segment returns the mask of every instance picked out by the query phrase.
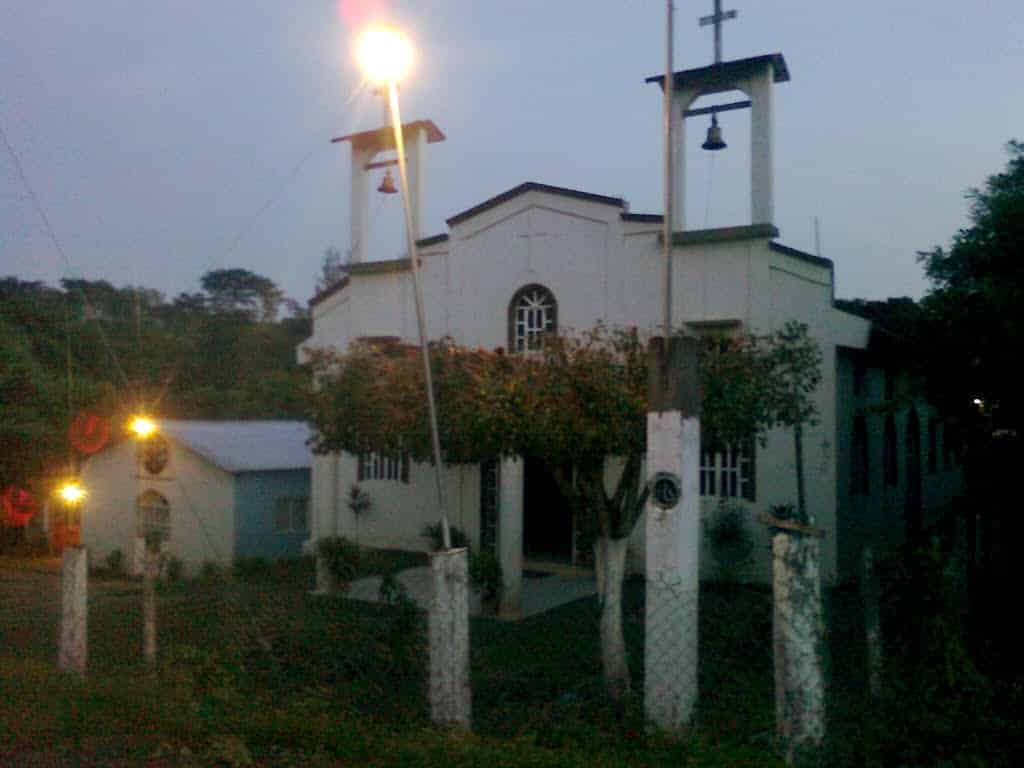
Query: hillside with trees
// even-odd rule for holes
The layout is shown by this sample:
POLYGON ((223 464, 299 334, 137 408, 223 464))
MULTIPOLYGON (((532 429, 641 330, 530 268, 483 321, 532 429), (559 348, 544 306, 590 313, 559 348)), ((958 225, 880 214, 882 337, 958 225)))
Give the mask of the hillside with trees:
POLYGON ((272 281, 242 268, 209 271, 200 277, 201 291, 167 299, 157 290, 139 286, 116 287, 103 280, 64 279, 60 288, 6 276, 0 282, 0 489, 11 484, 41 492, 50 476, 66 470, 69 456, 68 427, 75 415, 87 410, 107 419, 114 434, 126 414, 140 408, 161 418, 222 419, 302 418, 308 377, 295 361, 295 347, 308 337, 311 325, 306 309, 284 295, 272 281))

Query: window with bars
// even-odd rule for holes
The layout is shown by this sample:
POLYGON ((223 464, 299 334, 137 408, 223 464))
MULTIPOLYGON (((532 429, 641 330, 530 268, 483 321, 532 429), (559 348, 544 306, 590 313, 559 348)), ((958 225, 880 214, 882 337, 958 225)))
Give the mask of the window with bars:
POLYGON ((544 334, 557 331, 557 303, 551 291, 538 284, 532 284, 519 289, 513 297, 509 306, 509 350, 514 353, 540 349, 544 334))
POLYGON ((866 414, 863 410, 859 410, 854 417, 851 451, 850 472, 850 490, 852 494, 870 494, 870 456, 866 414))
POLYGON ((384 455, 377 453, 365 453, 358 456, 357 481, 379 480, 409 482, 409 458, 407 453, 397 457, 384 455))
POLYGON ((280 533, 306 532, 308 526, 308 511, 309 501, 308 497, 280 497, 275 500, 274 515, 274 531, 280 533))
POLYGON ((171 533, 170 505, 166 498, 158 492, 151 490, 147 490, 136 499, 136 518, 137 524, 136 535, 154 544, 162 544, 170 539, 171 533))
POLYGON ((742 498, 752 501, 756 500, 755 456, 753 441, 739 446, 728 446, 722 450, 714 451, 702 447, 701 454, 700 479, 700 496, 728 498, 742 498))

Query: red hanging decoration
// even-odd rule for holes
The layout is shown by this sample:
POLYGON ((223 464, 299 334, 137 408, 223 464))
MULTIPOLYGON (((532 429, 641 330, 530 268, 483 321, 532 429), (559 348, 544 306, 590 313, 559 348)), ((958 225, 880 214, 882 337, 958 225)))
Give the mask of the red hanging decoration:
POLYGON ((79 452, 85 454, 95 454, 104 448, 110 439, 110 427, 106 419, 88 411, 81 411, 72 422, 69 429, 69 439, 72 446, 79 452))
POLYGON ((8 486, 0 497, 0 506, 2 506, 4 524, 13 527, 23 527, 33 518, 37 511, 38 505, 33 495, 27 490, 13 486, 8 486))

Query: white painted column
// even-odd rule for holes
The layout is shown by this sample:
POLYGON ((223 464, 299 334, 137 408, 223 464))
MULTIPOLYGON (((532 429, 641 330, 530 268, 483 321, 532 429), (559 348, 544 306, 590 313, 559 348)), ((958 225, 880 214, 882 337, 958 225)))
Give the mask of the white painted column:
POLYGON ((758 74, 751 76, 748 91, 751 103, 751 224, 774 223, 773 183, 773 83, 774 73, 771 66, 767 66, 758 74))
POLYGON ((365 168, 374 153, 366 149, 353 146, 351 154, 350 224, 350 258, 352 263, 365 263, 368 250, 369 224, 368 220, 369 198, 369 175, 365 168))
POLYGON ((408 190, 410 209, 413 226, 413 239, 418 240, 423 238, 421 214, 424 184, 423 167, 423 159, 425 154, 427 134, 423 127, 419 127, 406 137, 407 170, 408 190))
POLYGON ((87 584, 88 580, 87 559, 87 551, 80 547, 69 547, 64 549, 62 556, 62 607, 58 659, 58 666, 62 670, 85 676, 87 664, 87 584))
POLYGON ((690 722, 697 698, 700 513, 699 479, 700 429, 695 340, 673 338, 669 355, 662 354, 663 339, 652 340, 650 411, 647 420, 647 444, 646 465, 652 488, 646 508, 645 688, 644 693, 645 714, 652 725, 675 732, 690 722), (676 504, 669 506, 672 495, 658 494, 658 480, 660 476, 678 480, 676 504))
POLYGON ((471 715, 471 692, 469 672, 468 549, 463 548, 430 553, 433 588, 428 618, 429 668, 429 692, 431 717, 434 723, 469 728, 471 715))
POLYGON ((503 592, 498 616, 507 619, 516 619, 521 616, 522 606, 523 534, 525 461, 520 457, 501 459, 499 471, 498 540, 498 555, 503 577, 503 592))
POLYGON ((676 90, 674 96, 672 122, 672 149, 673 187, 672 224, 673 231, 684 231, 686 226, 686 121, 681 115, 692 104, 696 97, 695 93, 690 89, 676 90))

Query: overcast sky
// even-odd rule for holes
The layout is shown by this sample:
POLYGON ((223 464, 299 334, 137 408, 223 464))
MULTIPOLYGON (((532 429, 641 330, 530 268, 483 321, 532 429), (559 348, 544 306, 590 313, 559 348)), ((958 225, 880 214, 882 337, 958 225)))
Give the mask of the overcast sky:
MULTIPOLYGON (((352 55, 354 33, 376 17, 402 24, 417 45, 417 66, 401 91, 405 119, 433 118, 448 140, 428 147, 424 234, 444 233, 446 218, 527 180, 627 198, 634 212, 661 213, 661 96, 644 78, 664 71, 664 2, 660 0, 362 0, 218 0, 207 2, 116 0, 0 0, 0 125, 70 262, 70 268, 53 245, 7 147, 0 144, 0 274, 55 282, 67 274, 155 288, 169 296, 198 289, 198 276, 211 268, 242 267, 272 278, 295 300, 310 299, 325 247, 348 245, 348 149, 329 138, 380 124, 381 104, 364 86, 352 55)), ((782 52, 793 79, 776 87, 776 222, 784 244, 814 252, 814 218, 820 221, 821 252, 835 262, 838 297, 920 296, 927 288, 914 252, 947 241, 966 221, 964 191, 1005 166, 1005 141, 1024 137, 1024 4, 1019 0, 861 0, 857 2, 725 1, 740 14, 723 27, 724 59, 782 52)), ((705 118, 690 122, 689 226, 729 226, 749 222, 749 112, 730 112, 720 118, 729 150, 701 153, 705 118)), ((713 3, 676 0, 676 69, 704 66, 712 61, 712 33, 696 25, 713 3)), ((400 200, 381 196, 372 200, 372 258, 395 258, 402 250, 400 200)))

